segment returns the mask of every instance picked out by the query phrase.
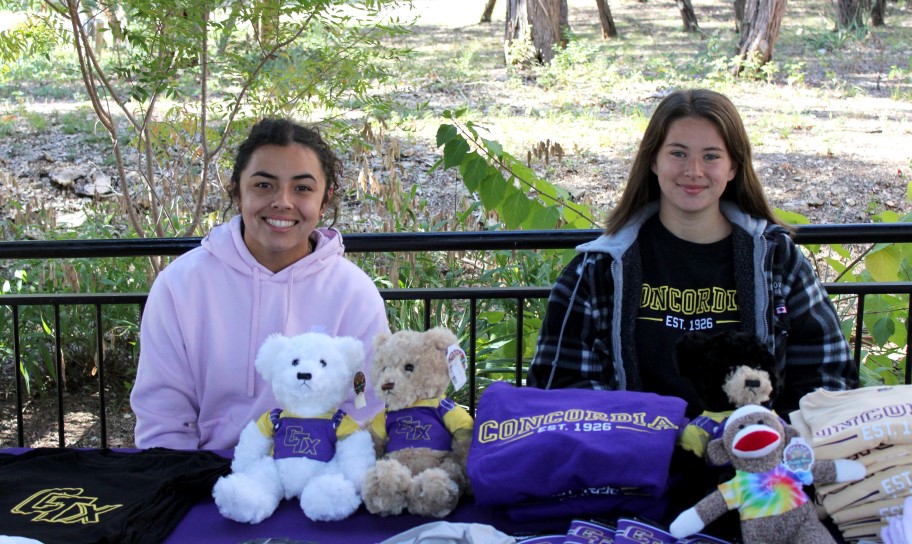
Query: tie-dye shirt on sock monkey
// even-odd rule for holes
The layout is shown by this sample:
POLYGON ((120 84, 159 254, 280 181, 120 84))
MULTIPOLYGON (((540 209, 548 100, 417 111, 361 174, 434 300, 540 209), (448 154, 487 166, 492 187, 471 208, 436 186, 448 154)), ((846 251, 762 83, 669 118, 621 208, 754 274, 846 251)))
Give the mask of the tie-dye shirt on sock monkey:
POLYGON ((803 492, 801 479, 794 473, 781 465, 766 473, 753 473, 737 471, 734 478, 718 486, 729 509, 738 509, 742 521, 781 514, 800 506, 809 500, 808 496, 803 492))

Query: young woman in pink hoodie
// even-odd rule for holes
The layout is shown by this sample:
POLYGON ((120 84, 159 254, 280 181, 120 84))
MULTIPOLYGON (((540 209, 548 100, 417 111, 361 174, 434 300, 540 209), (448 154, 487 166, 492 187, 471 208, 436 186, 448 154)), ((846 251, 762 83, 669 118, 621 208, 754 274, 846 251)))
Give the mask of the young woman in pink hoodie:
MULTIPOLYGON (((365 374, 369 376, 373 336, 389 330, 384 303, 370 277, 345 258, 341 234, 332 228, 316 228, 329 209, 335 218, 334 195, 338 194, 342 164, 317 131, 286 120, 266 119, 256 124, 239 148, 227 190, 240 213, 225 224, 214 227, 200 246, 177 258, 160 273, 151 288, 142 319, 140 360, 130 403, 136 416, 135 440, 138 448, 165 447, 180 449, 232 449, 245 425, 277 405, 270 386, 255 370, 254 361, 259 347, 270 333, 293 335, 311 331, 362 339, 367 356, 365 374)), ((366 421, 383 407, 367 385, 367 407, 355 409, 351 395, 342 408, 359 421, 366 421)))

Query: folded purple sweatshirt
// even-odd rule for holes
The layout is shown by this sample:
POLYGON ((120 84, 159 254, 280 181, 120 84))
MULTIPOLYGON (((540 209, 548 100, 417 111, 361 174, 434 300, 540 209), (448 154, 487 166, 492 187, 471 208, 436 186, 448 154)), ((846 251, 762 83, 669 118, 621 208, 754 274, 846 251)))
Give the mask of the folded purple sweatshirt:
POLYGON ((596 491, 606 488, 622 488, 630 493, 660 497, 667 489, 669 464, 679 431, 685 424, 685 400, 641 392, 574 389, 544 390, 530 387, 516 388, 502 381, 489 386, 480 397, 476 412, 474 435, 467 462, 468 475, 478 504, 484 506, 507 505, 596 491))

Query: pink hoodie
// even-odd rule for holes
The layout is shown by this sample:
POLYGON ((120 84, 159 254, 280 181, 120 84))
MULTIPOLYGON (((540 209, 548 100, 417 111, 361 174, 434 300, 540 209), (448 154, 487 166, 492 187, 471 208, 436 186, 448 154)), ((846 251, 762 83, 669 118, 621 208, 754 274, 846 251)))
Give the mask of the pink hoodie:
MULTIPOLYGON (((142 319, 140 360, 130 402, 137 419, 134 437, 138 448, 163 447, 178 449, 227 449, 236 446, 241 429, 267 411, 278 407, 270 385, 256 372, 254 362, 257 350, 268 335, 278 332, 289 336, 307 332, 356 337, 364 342, 366 357, 364 372, 369 380, 373 336, 389 330, 384 303, 372 281, 361 269, 343 257, 342 237, 336 230, 316 229, 316 251, 276 274, 259 264, 246 247, 240 231, 240 216, 234 217, 228 224, 215 227, 199 247, 177 258, 161 272, 151 288, 142 319)), ((360 422, 367 421, 383 407, 367 383, 367 407, 355 410, 351 393, 342 408, 360 422)))

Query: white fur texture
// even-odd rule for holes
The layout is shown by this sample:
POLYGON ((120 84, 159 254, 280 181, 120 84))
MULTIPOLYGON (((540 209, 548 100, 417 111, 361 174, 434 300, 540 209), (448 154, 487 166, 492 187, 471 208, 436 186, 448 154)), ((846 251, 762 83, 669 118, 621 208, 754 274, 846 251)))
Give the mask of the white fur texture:
MULTIPOLYGON (((376 461, 372 439, 367 431, 358 431, 338 442, 334 458, 326 463, 302 457, 274 460, 271 455, 272 439, 263 435, 255 422, 250 422, 241 433, 232 464, 232 473, 219 479, 212 492, 221 515, 233 520, 248 523, 258 523, 272 515, 282 499, 299 497, 302 510, 309 519, 321 521, 344 519, 356 511, 361 503, 360 492, 365 475, 376 461)), ((317 333, 306 333, 293 338, 273 334, 264 343, 256 358, 256 369, 271 383, 280 407, 301 417, 317 417, 338 408, 351 388, 354 374, 363 365, 363 346, 358 339, 347 337, 332 337, 317 333)))

